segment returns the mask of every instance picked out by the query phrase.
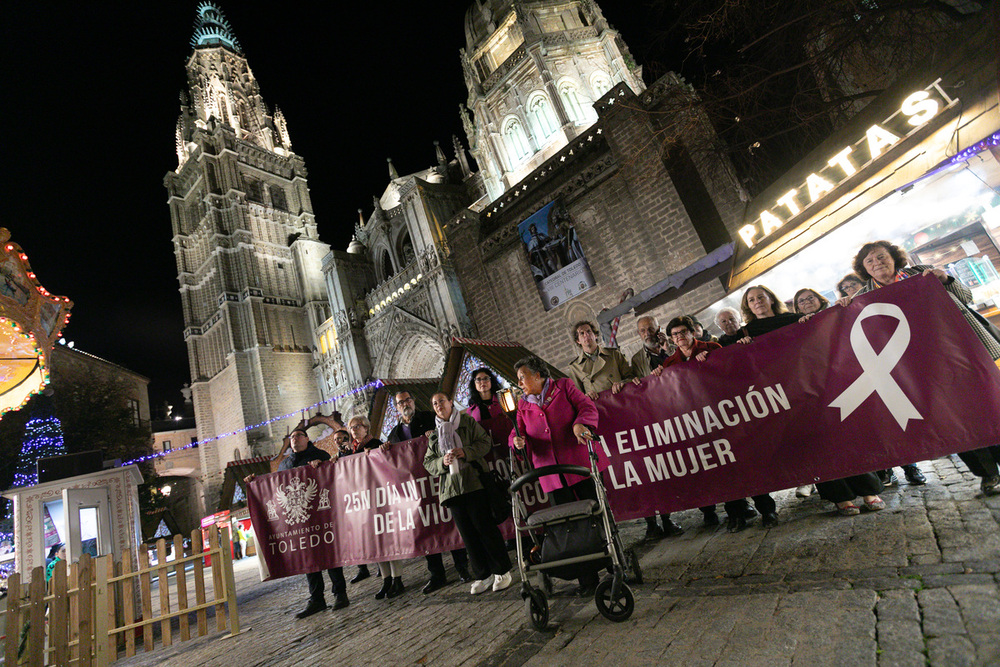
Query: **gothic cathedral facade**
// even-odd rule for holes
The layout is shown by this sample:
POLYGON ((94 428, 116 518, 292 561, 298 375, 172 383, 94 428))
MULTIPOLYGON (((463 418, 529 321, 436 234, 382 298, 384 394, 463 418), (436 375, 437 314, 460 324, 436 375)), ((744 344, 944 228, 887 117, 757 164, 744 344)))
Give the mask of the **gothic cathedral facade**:
POLYGON ((330 315, 321 265, 330 248, 319 240, 308 189, 304 160, 294 153, 282 111, 270 112, 239 44, 220 10, 209 2, 198 6, 191 54, 187 63, 188 90, 181 94, 181 107, 176 129, 177 168, 165 175, 192 383, 193 399, 199 439, 235 433, 201 445, 199 451, 207 499, 218 489, 228 461, 258 455, 272 455, 297 417, 270 423, 275 416, 296 412, 319 400, 314 368, 315 331, 330 315), (244 426, 263 424, 244 432, 244 426))

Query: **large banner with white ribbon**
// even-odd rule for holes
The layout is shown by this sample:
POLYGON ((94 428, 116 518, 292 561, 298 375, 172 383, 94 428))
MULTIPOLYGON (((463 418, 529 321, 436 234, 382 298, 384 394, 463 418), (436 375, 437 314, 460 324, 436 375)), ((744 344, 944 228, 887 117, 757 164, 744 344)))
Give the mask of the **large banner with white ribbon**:
MULTIPOLYGON (((1000 442, 1000 373, 948 294, 934 278, 915 277, 858 298, 847 308, 831 307, 804 323, 790 325, 744 344, 713 351, 706 361, 676 365, 614 395, 607 391, 598 398, 600 444, 612 462, 603 475, 617 519, 622 520, 675 511, 933 458, 1000 442)), ((342 565, 411 557, 453 549, 461 544, 448 511, 437 503, 437 483, 423 468, 424 438, 381 451, 259 477, 249 488, 249 505, 262 559, 262 577, 275 578, 342 565)), ((494 451, 499 469, 506 473, 505 423, 490 426, 499 442, 494 451)), ((528 504, 535 508, 548 500, 537 486, 528 490, 528 504)))
POLYGON ((619 519, 680 510, 939 457, 1000 442, 1000 372, 948 294, 934 277, 915 277, 856 298, 847 308, 832 306, 804 323, 792 324, 744 344, 713 351, 706 361, 675 365, 638 386, 628 385, 616 396, 605 392, 597 401, 601 441, 612 462, 606 477, 612 504, 619 519))

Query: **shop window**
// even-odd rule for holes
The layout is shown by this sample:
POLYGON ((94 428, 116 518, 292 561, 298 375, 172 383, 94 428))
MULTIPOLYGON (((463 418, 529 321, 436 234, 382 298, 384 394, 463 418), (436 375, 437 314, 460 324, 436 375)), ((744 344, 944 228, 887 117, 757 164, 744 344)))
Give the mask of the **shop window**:
POLYGON ((162 444, 162 450, 163 452, 167 452, 171 451, 171 441, 167 440, 165 440, 162 444))

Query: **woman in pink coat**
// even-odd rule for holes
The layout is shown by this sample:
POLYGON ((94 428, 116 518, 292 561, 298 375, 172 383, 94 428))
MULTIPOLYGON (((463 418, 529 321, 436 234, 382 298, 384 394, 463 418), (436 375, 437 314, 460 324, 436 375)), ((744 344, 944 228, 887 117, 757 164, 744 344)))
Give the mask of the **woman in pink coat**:
MULTIPOLYGON (((587 439, 591 438, 598 422, 598 414, 595 404, 569 379, 552 379, 545 363, 536 356, 528 356, 516 363, 514 369, 524 395, 518 403, 516 416, 521 438, 513 431, 509 437, 509 445, 518 450, 525 450, 534 468, 557 464, 566 464, 590 467, 587 439)), ((581 499, 598 499, 593 479, 572 475, 548 475, 540 478, 540 484, 556 505, 581 499)), ((580 579, 579 596, 592 596, 598 581, 597 572, 580 579)), ((599 469, 607 468, 608 463, 600 448, 596 448, 599 459, 599 469)))

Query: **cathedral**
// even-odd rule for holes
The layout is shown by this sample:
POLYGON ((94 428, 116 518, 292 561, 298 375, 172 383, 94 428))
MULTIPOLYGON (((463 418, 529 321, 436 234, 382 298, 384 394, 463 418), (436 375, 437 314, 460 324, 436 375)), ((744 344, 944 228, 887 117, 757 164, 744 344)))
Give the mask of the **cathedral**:
MULTIPOLYGON (((360 209, 354 236, 345 252, 321 243, 309 198, 304 160, 293 151, 284 114, 267 106, 231 28, 216 4, 200 3, 176 132, 178 167, 166 176, 199 439, 231 434, 200 447, 206 493, 217 492, 227 462, 249 456, 273 455, 294 419, 269 420, 334 397, 342 414, 368 413, 371 391, 354 391, 377 379, 431 379, 440 377, 453 336, 518 341, 560 367, 572 360, 567 325, 618 303, 623 288, 639 289, 680 269, 730 239, 739 220, 738 187, 725 168, 707 163, 681 142, 669 151, 658 147, 657 136, 678 132, 671 105, 689 93, 672 73, 646 88, 639 66, 593 0, 473 0, 464 17, 466 46, 458 53, 469 96, 459 107, 469 149, 455 136, 447 152, 434 141, 434 161, 424 170, 400 176, 390 159, 386 183, 367 216, 360 209)), ((711 135, 708 123, 688 112, 684 133, 711 135)), ((623 327, 619 340, 635 343, 634 323, 623 327)))
POLYGON ((220 10, 209 2, 198 6, 191 54, 186 64, 188 89, 182 93, 176 131, 177 168, 165 176, 191 376, 191 385, 199 440, 235 433, 201 445, 198 451, 207 494, 218 489, 228 461, 270 453, 298 418, 269 423, 275 416, 296 412, 318 400, 313 349, 317 346, 316 331, 331 316, 321 265, 330 248, 319 240, 309 195, 304 160, 294 153, 283 112, 268 107, 238 42, 220 10), (243 432, 245 425, 263 425, 243 432))

